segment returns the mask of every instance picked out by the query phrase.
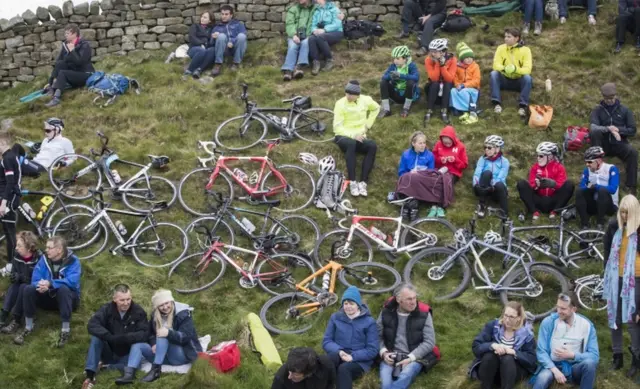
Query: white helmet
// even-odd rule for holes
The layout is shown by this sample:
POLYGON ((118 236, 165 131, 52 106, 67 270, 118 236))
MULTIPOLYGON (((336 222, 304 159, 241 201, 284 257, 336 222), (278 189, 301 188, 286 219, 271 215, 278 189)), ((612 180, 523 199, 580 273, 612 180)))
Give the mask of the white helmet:
POLYGON ((485 139, 484 144, 487 145, 491 145, 496 147, 501 148, 505 145, 504 144, 503 138, 497 135, 490 135, 485 139))
POLYGON ((490 230, 485 233, 483 240, 486 244, 494 245, 501 242, 502 240, 501 235, 496 232, 492 230, 490 230))
POLYGON ((430 42, 429 45, 428 49, 430 50, 443 51, 447 49, 448 40, 445 38, 438 38, 440 39, 435 39, 430 42))
POLYGON ((543 142, 538 145, 536 149, 536 153, 542 155, 557 155, 559 151, 558 147, 555 143, 549 142, 543 142))
POLYGON ((336 169, 336 164, 334 158, 330 155, 321 159, 318 163, 318 168, 320 173, 322 174, 336 169))
POLYGON ((316 156, 315 155, 311 153, 310 153, 303 152, 299 153, 298 158, 301 162, 308 165, 312 165, 314 166, 318 164, 318 160, 316 156))

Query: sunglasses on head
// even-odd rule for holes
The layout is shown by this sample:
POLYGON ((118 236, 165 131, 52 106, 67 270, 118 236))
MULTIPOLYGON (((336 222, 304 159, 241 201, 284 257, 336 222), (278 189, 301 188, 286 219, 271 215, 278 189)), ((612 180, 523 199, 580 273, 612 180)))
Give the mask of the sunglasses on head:
POLYGON ((558 296, 558 300, 562 300, 561 301, 570 303, 573 306, 571 297, 568 294, 562 293, 561 292, 558 296))

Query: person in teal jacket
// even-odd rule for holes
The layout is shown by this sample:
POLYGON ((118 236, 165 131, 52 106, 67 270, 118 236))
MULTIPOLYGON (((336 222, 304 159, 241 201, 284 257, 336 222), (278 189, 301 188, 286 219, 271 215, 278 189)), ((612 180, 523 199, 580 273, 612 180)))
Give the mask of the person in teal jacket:
POLYGON ((312 75, 317 75, 321 67, 320 59, 324 58, 326 65, 321 69, 328 72, 334 67, 332 54, 330 46, 335 44, 342 40, 343 36, 343 29, 340 9, 330 0, 316 0, 316 8, 313 15, 311 28, 312 34, 309 39, 309 55, 312 62, 312 75))
POLYGON ((479 202, 476 212, 479 218, 485 217, 485 206, 487 198, 491 198, 499 203, 502 210, 508 215, 508 197, 506 184, 506 180, 509 170, 509 162, 503 155, 504 142, 501 136, 495 135, 489 135, 484 142, 484 153, 479 159, 476 166, 473 177, 473 187, 475 195, 479 198, 479 202))

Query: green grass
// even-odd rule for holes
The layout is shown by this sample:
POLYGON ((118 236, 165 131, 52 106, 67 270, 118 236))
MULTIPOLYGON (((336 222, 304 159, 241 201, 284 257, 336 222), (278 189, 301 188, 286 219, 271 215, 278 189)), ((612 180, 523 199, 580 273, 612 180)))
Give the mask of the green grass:
MULTIPOLYGON (((210 140, 217 125, 230 116, 241 113, 239 81, 249 82, 251 98, 266 106, 295 94, 311 94, 315 106, 332 108, 335 101, 342 96, 346 80, 359 78, 364 92, 377 98, 380 73, 388 66, 396 28, 388 25, 388 33, 373 51, 348 51, 342 43, 336 55, 337 68, 331 73, 283 84, 279 72, 284 46, 251 46, 243 69, 235 75, 227 71, 210 85, 180 81, 182 63, 163 64, 164 53, 108 58, 97 67, 110 72, 120 72, 138 79, 145 90, 140 96, 130 93, 105 110, 90 105, 94 95, 84 91, 68 92, 61 107, 49 111, 41 101, 28 105, 19 105, 16 100, 42 84, 45 79, 0 93, 0 118, 15 118, 13 134, 32 139, 42 139, 42 121, 51 116, 64 117, 67 135, 82 154, 97 146, 96 129, 105 132, 122 159, 143 162, 147 153, 167 154, 173 159, 165 176, 177 183, 185 173, 196 166, 196 140, 210 140)), ((535 155, 535 145, 542 140, 560 141, 567 125, 587 125, 590 109, 600 101, 599 86, 606 81, 616 81, 622 102, 638 112, 640 100, 633 97, 639 82, 636 53, 628 44, 620 56, 609 55, 613 42, 614 5, 608 4, 599 11, 597 27, 587 26, 584 12, 573 11, 567 26, 545 21, 543 36, 527 38, 534 60, 532 103, 553 104, 555 111, 551 133, 529 129, 517 116, 515 93, 504 93, 504 113, 497 117, 488 109, 479 123, 468 127, 453 120, 459 137, 467 146, 471 165, 456 188, 456 200, 446 217, 457 226, 465 226, 476 203, 470 185, 472 170, 480 154, 483 139, 493 132, 504 136, 511 170, 508 182, 512 216, 522 209, 515 187, 516 180, 525 178, 535 155), (545 93, 543 81, 548 77, 553 81, 553 92, 545 93)), ((83 265, 82 303, 72 320, 72 340, 64 350, 53 348, 60 323, 56 313, 38 312, 36 334, 22 347, 16 347, 6 335, 0 339, 0 387, 80 388, 88 339, 86 324, 94 310, 110 299, 110 286, 124 281, 133 287, 135 300, 149 310, 151 293, 166 284, 166 270, 144 269, 127 257, 115 257, 106 253, 83 265)), ((175 297, 194 306, 198 334, 211 334, 213 344, 234 338, 242 342, 242 366, 230 375, 218 375, 200 361, 186 376, 167 375, 148 387, 219 388, 269 388, 272 375, 247 346, 244 318, 248 312, 257 312, 269 296, 259 290, 240 290, 236 273, 228 270, 222 282, 204 293, 175 297)), ((413 387, 474 388, 479 386, 466 380, 466 369, 472 358, 470 343, 483 324, 500 313, 500 303, 470 289, 456 301, 434 304, 437 340, 444 358, 434 370, 420 378, 413 387)), ((422 128, 423 100, 404 121, 397 116, 376 123, 369 135, 379 143, 378 159, 369 186, 369 198, 354 201, 361 214, 395 216, 398 209, 385 203, 386 193, 394 188, 398 158, 407 145, 410 133, 422 128)), ((463 35, 451 36, 452 45, 463 39, 475 52, 483 73, 480 107, 490 109, 488 79, 493 55, 506 25, 520 25, 520 13, 498 19, 486 19, 490 26, 487 32, 475 27, 463 35)), ((610 359, 610 338, 604 314, 588 314, 597 323, 602 360, 598 381, 599 389, 631 387, 621 372, 611 373, 605 368, 610 359)), ((335 144, 313 145, 295 140, 276 148, 271 157, 278 163, 296 163, 299 151, 340 156, 335 144)), ((321 350, 322 325, 303 335, 273 337, 284 359, 291 347, 305 345, 321 350)), ((158 218, 186 226, 191 219, 178 205, 158 218)), ((565 160, 570 177, 577 181, 583 166, 581 154, 569 154, 565 160)), ((303 212, 319 222, 324 233, 332 228, 321 211, 309 208, 303 212)), ((357 383, 359 389, 379 387, 376 370, 357 383)), ((435 118, 425 130, 430 141, 435 141, 443 125, 435 118)), ((115 372, 105 372, 98 376, 99 387, 114 387, 115 372)), ((384 297, 364 296, 376 316, 384 297)), ((47 188, 47 179, 25 180, 25 188, 47 188)), ((499 229, 499 221, 487 218, 480 223, 479 230, 499 229)), ((425 81, 423 58, 416 59, 425 81)), ((123 219, 131 232, 136 220, 123 219)), ((264 153, 259 147, 243 155, 264 153)), ((331 308, 324 313, 323 322, 335 310, 331 308)), ((484 25, 484 19, 475 17, 476 25, 484 25)), ((0 288, 6 288, 8 280, 2 279, 0 288)), ((33 205, 38 198, 24 199, 33 205)), ((396 264, 399 272, 406 261, 396 264)))

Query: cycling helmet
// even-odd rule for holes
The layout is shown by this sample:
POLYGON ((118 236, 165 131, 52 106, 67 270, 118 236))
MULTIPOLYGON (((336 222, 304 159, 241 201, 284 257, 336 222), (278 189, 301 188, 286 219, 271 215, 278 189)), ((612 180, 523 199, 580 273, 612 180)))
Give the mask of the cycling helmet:
POLYGON ((505 145, 504 144, 503 138, 497 135, 491 135, 486 138, 485 139, 484 144, 487 145, 491 145, 496 147, 501 148, 505 145))
POLYGON ((585 151, 584 158, 585 161, 589 161, 604 157, 605 153, 602 147, 598 146, 594 146, 589 148, 585 151))
POLYGON ((458 229, 454 234, 454 238, 457 243, 462 244, 466 244, 467 242, 467 237, 468 233, 466 230, 462 229, 458 229))
POLYGON ((440 39, 435 39, 430 42, 428 49, 431 50, 442 51, 447 50, 447 48, 448 40, 444 38, 438 38, 440 39))
POLYGON ((299 153, 298 158, 301 162, 308 165, 312 165, 314 166, 318 164, 318 160, 316 156, 315 155, 311 153, 310 153, 303 152, 299 153))
POLYGON ((483 240, 486 243, 490 245, 494 245, 500 243, 502 239, 500 234, 492 230, 490 230, 485 233, 483 240))
POLYGON ((55 117, 54 117, 47 119, 45 122, 45 124, 53 127, 61 131, 64 129, 64 124, 63 120, 55 117))
POLYGON ((550 142, 543 142, 538 145, 535 152, 541 155, 557 155, 559 152, 558 146, 554 143, 550 142))
POLYGON ((334 159, 333 157, 329 155, 321 159, 318 164, 319 166, 319 172, 322 174, 333 170, 336 168, 336 164, 334 159))
POLYGON ((404 46, 397 46, 393 49, 391 54, 393 58, 409 57, 411 54, 410 49, 406 46, 402 45, 404 46))

